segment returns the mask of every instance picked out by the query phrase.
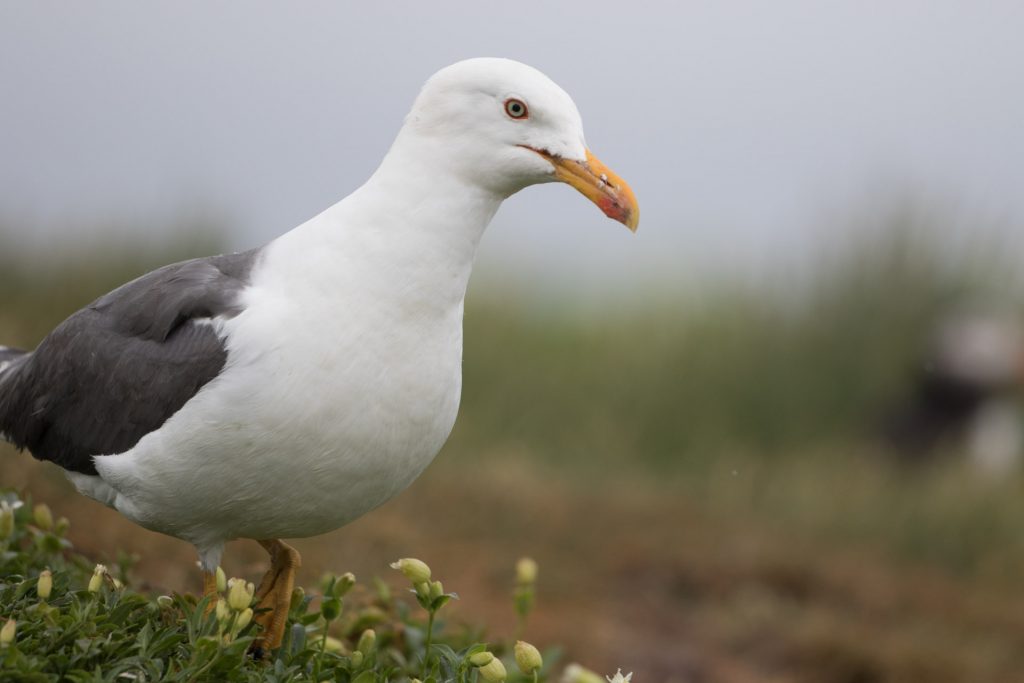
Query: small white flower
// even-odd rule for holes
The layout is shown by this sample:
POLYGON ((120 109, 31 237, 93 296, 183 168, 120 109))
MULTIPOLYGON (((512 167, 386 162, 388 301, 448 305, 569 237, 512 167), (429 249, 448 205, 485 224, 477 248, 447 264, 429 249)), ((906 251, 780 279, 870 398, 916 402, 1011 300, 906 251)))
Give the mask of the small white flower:
POLYGON ((618 669, 614 677, 610 677, 606 676, 606 679, 611 683, 630 683, 631 678, 633 674, 631 673, 624 675, 622 674, 621 669, 618 669))

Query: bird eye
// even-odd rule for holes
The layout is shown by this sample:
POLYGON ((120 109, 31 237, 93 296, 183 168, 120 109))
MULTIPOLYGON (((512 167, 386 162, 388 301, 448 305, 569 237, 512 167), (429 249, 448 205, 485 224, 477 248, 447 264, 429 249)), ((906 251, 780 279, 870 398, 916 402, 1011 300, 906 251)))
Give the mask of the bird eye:
POLYGON ((505 101, 505 111, 512 119, 524 119, 528 117, 528 109, 526 104, 522 100, 511 98, 505 101))

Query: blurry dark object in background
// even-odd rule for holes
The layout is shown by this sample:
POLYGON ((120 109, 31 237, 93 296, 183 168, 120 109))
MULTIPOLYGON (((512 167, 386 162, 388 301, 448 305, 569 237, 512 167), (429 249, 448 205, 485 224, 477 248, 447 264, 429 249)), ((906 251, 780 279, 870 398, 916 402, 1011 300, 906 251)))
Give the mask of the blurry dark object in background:
POLYGON ((904 460, 916 462, 929 461, 947 449, 958 449, 983 473, 997 474, 1009 471, 1019 465, 1024 447, 1024 428, 1021 421, 1021 390, 1024 385, 1024 322, 1016 311, 987 307, 973 306, 945 315, 936 324, 911 393, 903 402, 891 409, 885 419, 884 436, 904 460))

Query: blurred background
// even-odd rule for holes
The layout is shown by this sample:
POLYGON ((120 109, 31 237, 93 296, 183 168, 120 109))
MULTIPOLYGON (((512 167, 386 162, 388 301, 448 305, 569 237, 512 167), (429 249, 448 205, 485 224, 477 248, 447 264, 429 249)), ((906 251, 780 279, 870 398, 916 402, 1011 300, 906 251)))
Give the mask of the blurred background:
MULTIPOLYGON (((341 531, 299 543, 308 582, 327 569, 371 577, 398 556, 421 556, 461 598, 455 619, 487 623, 495 637, 512 632, 512 565, 523 554, 540 562, 538 607, 526 635, 602 672, 636 671, 635 681, 1010 681, 1024 673, 1024 413, 1020 404, 1024 367, 1024 88, 1024 5, 1014 2, 776 3, 609 3, 565 2, 370 4, 243 2, 4 2, 0 17, 0 343, 31 348, 66 315, 129 278, 173 260, 260 245, 344 197, 374 171, 423 80, 446 63, 477 55, 509 56, 540 68, 572 93, 584 117, 590 148, 633 185, 644 211, 640 231, 633 237, 564 186, 533 187, 507 201, 484 239, 467 303, 464 395, 459 423, 437 461, 404 495, 341 531)), ((190 545, 145 531, 73 492, 56 469, 0 445, 0 486, 24 488, 72 519, 73 541, 98 559, 136 553, 138 583, 160 591, 199 589, 190 545)), ((265 557, 254 543, 236 543, 227 553, 228 570, 258 575, 265 557)))

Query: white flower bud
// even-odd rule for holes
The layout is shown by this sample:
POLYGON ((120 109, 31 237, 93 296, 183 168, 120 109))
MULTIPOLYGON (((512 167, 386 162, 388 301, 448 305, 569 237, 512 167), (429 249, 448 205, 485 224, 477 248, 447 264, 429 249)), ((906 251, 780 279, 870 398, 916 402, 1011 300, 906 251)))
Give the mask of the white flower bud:
POLYGON ((54 523, 52 513, 48 506, 45 504, 37 504, 33 510, 33 518, 36 526, 45 531, 49 531, 52 530, 54 523))
POLYGON ((343 642, 326 634, 318 640, 313 642, 317 645, 321 644, 327 652, 342 654, 346 651, 343 642))
POLYGON ((50 597, 53 583, 51 570, 47 569, 40 573, 37 583, 37 595, 42 600, 46 600, 50 597))
POLYGON ((541 655, 537 648, 531 644, 523 641, 516 641, 514 648, 514 654, 516 663, 521 672, 528 675, 542 668, 543 664, 541 655))
POLYGON ((222 593, 226 590, 227 586, 227 581, 225 573, 222 568, 218 566, 215 571, 216 590, 220 593, 222 593))
POLYGON ((507 671, 500 659, 495 657, 487 664, 478 668, 479 673, 482 678, 490 683, 499 683, 505 680, 507 676, 507 671))
POLYGON ((5 502, 0 505, 0 541, 7 539, 13 534, 14 528, 14 510, 5 502))
POLYGON ((107 572, 107 567, 101 564, 97 564, 95 567, 94 572, 88 584, 88 591, 91 593, 96 593, 100 591, 103 582, 103 578, 107 572))
POLYGON ((414 584, 425 583, 430 581, 431 573, 430 567, 420 560, 413 558, 403 558, 390 565, 393 569, 401 571, 405 577, 414 584))
POLYGON ((238 616, 235 626, 235 631, 239 632, 245 628, 251 621, 253 616, 253 610, 250 608, 245 608, 238 616))
POLYGON ((358 641, 356 649, 365 655, 369 655, 372 651, 375 645, 376 637, 376 632, 372 629, 368 629, 363 632, 358 641))
POLYGON ((15 619, 8 619, 2 628, 0 628, 0 647, 7 647, 15 641, 17 625, 15 619))
POLYGON ((227 581, 228 597, 227 596, 228 605, 232 610, 241 611, 249 607, 252 601, 254 591, 254 587, 252 583, 247 584, 243 579, 233 578, 227 581))
POLYGON ((523 557, 516 563, 516 582, 521 585, 529 584, 533 584, 536 580, 538 572, 538 565, 534 560, 528 557, 523 557))
POLYGON ((356 584, 356 578, 354 574, 350 572, 347 572, 338 577, 337 577, 334 588, 334 592, 337 597, 341 597, 347 593, 356 584))
POLYGON ((470 656, 469 660, 472 665, 476 667, 481 667, 490 663, 494 659, 494 655, 490 652, 485 651, 474 654, 470 656))
POLYGON ((225 623, 229 620, 231 611, 227 603, 224 599, 219 599, 216 604, 215 612, 218 622, 225 623))
POLYGON ((605 683, 599 675, 594 672, 587 669, 576 663, 571 663, 566 668, 561 679, 561 683, 605 683))

